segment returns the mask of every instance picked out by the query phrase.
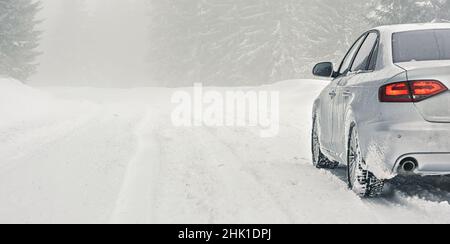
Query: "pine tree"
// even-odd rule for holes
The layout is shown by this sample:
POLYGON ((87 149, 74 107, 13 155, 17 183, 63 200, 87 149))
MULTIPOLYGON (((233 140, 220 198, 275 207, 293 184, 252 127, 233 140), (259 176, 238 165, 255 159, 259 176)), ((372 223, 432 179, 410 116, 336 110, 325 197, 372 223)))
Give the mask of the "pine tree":
POLYGON ((300 17, 305 10, 299 0, 291 0, 274 1, 268 0, 228 0, 168 1, 154 0, 152 6, 153 18, 151 32, 151 43, 152 49, 149 56, 151 71, 155 80, 166 80, 165 84, 175 83, 185 85, 189 85, 195 82, 202 82, 206 84, 248 85, 266 83, 279 80, 288 77, 298 77, 301 66, 301 40, 304 36, 300 17))
POLYGON ((299 77, 302 64, 302 54, 303 49, 302 42, 305 37, 301 16, 307 11, 300 0, 282 0, 278 1, 264 0, 251 0, 243 1, 236 0, 227 2, 228 4, 218 4, 212 5, 212 16, 218 16, 217 20, 210 24, 207 33, 212 33, 210 40, 215 39, 206 49, 213 57, 216 53, 214 61, 206 63, 215 64, 216 73, 207 68, 205 74, 215 74, 207 80, 234 85, 253 85, 278 81, 283 79, 299 77))
POLYGON ((150 39, 149 43, 150 49, 148 57, 149 65, 149 72, 156 85, 170 86, 171 85, 189 85, 193 83, 193 78, 198 78, 199 82, 198 70, 201 65, 197 56, 198 52, 201 47, 200 36, 204 28, 202 21, 201 1, 195 0, 179 0, 175 1, 169 0, 152 0, 150 7, 151 24, 150 29, 150 39))
POLYGON ((8 76, 25 82, 31 75, 35 73, 37 65, 35 60, 39 53, 36 50, 39 40, 40 32, 36 30, 36 25, 40 22, 36 20, 36 15, 40 8, 40 2, 31 0, 2 0, 0 3, 0 74, 8 76))
POLYGON ((304 55, 307 62, 305 73, 309 74, 314 64, 318 62, 327 61, 331 61, 338 65, 350 47, 357 38, 370 28, 369 24, 366 17, 369 11, 369 6, 366 0, 316 0, 314 4, 309 7, 308 14, 305 16, 304 21, 307 27, 306 30, 308 39, 303 43, 306 45, 304 55))

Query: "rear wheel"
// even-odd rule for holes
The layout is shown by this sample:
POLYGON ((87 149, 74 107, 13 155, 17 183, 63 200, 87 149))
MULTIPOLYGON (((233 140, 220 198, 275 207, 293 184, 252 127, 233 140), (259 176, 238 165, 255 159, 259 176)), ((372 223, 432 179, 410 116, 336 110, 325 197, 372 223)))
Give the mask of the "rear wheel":
POLYGON ((316 118, 315 117, 313 121, 312 138, 312 149, 313 163, 316 168, 321 168, 332 169, 336 168, 339 164, 340 163, 330 161, 321 151, 319 136, 318 122, 316 118))
POLYGON ((349 188, 353 190, 357 194, 362 197, 377 197, 382 193, 384 185, 383 181, 377 179, 374 174, 369 171, 365 169, 365 163, 362 156, 359 140, 358 133, 354 125, 353 127, 352 125, 349 136, 348 151, 348 160, 347 158, 348 166, 348 180, 349 188))

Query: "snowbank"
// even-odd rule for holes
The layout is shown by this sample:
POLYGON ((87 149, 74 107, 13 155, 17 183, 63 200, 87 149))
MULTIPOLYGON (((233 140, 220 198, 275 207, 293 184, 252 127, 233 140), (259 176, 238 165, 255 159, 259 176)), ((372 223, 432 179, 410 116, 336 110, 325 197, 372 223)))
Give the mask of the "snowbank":
POLYGON ((14 79, 0 78, 0 153, 2 160, 0 160, 0 168, 5 166, 4 164, 10 162, 12 158, 20 157, 30 151, 44 147, 46 143, 63 136, 84 123, 95 113, 97 106, 93 106, 93 103, 82 101, 70 101, 63 99, 59 99, 44 91, 30 87, 14 79))
POLYGON ((0 78, 0 128, 9 125, 32 118, 40 117, 48 115, 48 108, 52 105, 52 100, 50 95, 38 90, 32 88, 14 79, 0 78))
POLYGON ((63 117, 72 116, 78 116, 84 113, 94 110, 96 107, 93 103, 85 100, 81 100, 75 101, 56 97, 57 94, 52 94, 42 90, 34 88, 13 79, 0 77, 0 129, 7 127, 14 127, 18 124, 29 123, 27 124, 37 123, 41 121, 59 120, 63 117))

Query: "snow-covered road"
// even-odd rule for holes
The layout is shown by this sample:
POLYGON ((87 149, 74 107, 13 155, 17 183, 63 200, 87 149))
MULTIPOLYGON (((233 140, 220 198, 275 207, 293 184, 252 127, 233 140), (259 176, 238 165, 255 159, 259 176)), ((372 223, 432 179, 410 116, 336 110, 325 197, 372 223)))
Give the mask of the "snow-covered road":
POLYGON ((141 88, 137 89, 48 88, 42 91, 9 84, 7 80, 0 81, 0 223, 450 223, 450 178, 405 180, 399 179, 392 183, 397 188, 389 190, 382 199, 361 200, 346 188, 344 167, 331 171, 314 169, 310 161, 310 118, 312 102, 326 82, 307 80, 288 81, 255 89, 280 91, 281 103, 281 121, 279 137, 261 139, 257 128, 237 127, 173 127, 170 118, 173 106, 170 102, 174 89, 141 88))

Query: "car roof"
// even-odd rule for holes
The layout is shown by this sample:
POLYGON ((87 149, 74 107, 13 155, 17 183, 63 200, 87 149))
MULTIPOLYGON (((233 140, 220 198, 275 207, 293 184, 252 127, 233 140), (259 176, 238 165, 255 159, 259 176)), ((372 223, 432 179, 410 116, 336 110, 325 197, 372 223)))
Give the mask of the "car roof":
POLYGON ((381 26, 373 29, 385 33, 394 33, 401 32, 414 31, 421 30, 442 29, 450 29, 450 23, 423 23, 419 24, 407 24, 395 25, 381 26))

